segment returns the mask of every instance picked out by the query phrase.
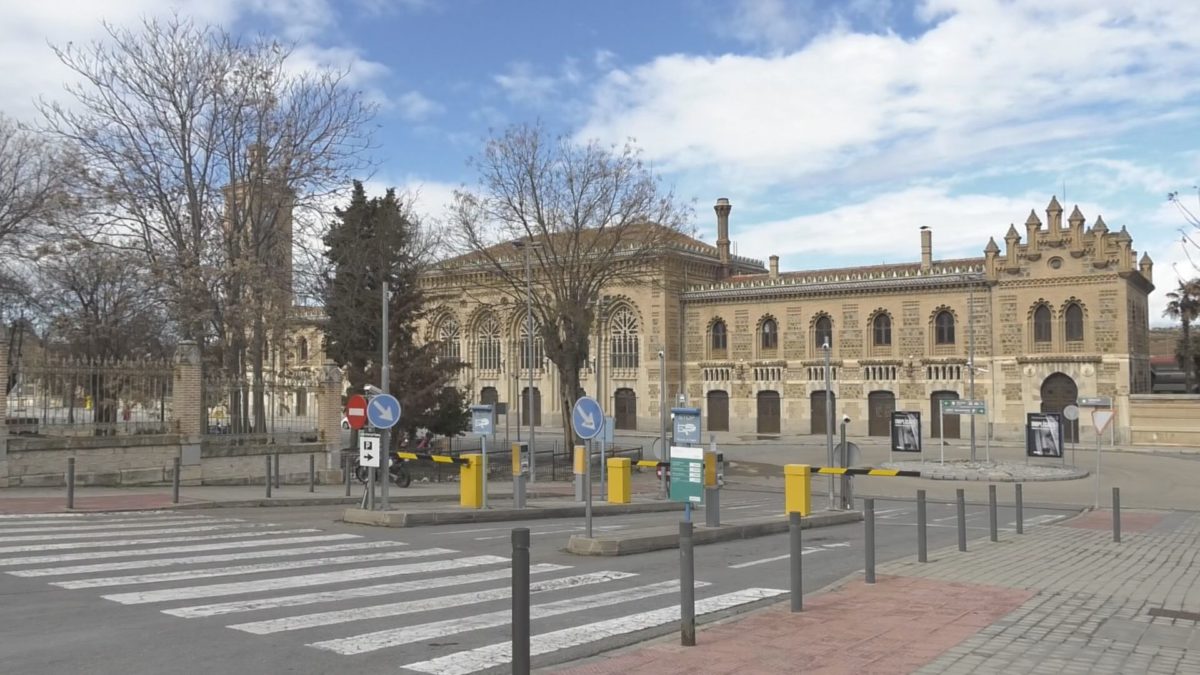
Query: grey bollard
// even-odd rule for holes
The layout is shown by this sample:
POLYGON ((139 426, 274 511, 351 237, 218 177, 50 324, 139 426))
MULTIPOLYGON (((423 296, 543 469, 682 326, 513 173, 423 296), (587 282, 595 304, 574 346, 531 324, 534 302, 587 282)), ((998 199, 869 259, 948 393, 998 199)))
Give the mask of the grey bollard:
POLYGON ((1120 502, 1119 487, 1112 487, 1112 506, 1113 528, 1113 540, 1116 544, 1121 542, 1120 502))
POLYGON ((989 520, 990 540, 993 542, 998 542, 997 501, 996 485, 992 484, 988 486, 989 490, 989 520))
POLYGON ((966 526, 965 495, 964 489, 960 488, 956 490, 957 515, 958 537, 958 547, 959 551, 963 552, 967 551, 966 526))
POLYGON ((266 498, 271 498, 272 492, 271 465, 271 455, 264 455, 265 463, 265 484, 266 498))
POLYGON ((342 458, 345 497, 351 497, 351 485, 352 463, 350 455, 343 453, 342 458))
POLYGON ((1015 488, 1016 527, 1016 534, 1023 534, 1023 503, 1022 484, 1016 483, 1015 488))
POLYGON ((275 489, 279 489, 281 484, 280 481, 280 457, 278 453, 274 453, 274 485, 275 489))
POLYGON ((173 459, 172 497, 172 504, 178 504, 180 500, 180 484, 181 460, 178 456, 173 459))
POLYGON ((693 524, 689 521, 681 521, 679 525, 679 533, 681 600, 680 614, 681 646, 692 646, 696 645, 695 622, 694 566, 693 531, 693 524))
POLYGON ((315 492, 315 455, 309 454, 309 492, 311 493, 315 492))
POLYGON ((802 612, 803 600, 802 577, 802 517, 800 513, 792 512, 789 516, 790 554, 790 580, 791 612, 802 612))
POLYGON ((719 527, 720 523, 719 510, 719 488, 705 488, 705 523, 706 527, 719 527))
POLYGON ((75 472, 75 457, 68 458, 66 482, 67 484, 67 509, 74 509, 75 472))
POLYGON ((918 546, 918 562, 924 563, 927 562, 927 524, 926 501, 926 491, 922 489, 917 491, 917 524, 918 546))
POLYGON ((512 532, 512 649, 512 672, 516 675, 527 675, 530 670, 530 530, 526 528, 514 528, 512 532))
POLYGON ((875 545, 874 498, 865 498, 864 503, 865 551, 865 582, 869 584, 875 584, 875 545))

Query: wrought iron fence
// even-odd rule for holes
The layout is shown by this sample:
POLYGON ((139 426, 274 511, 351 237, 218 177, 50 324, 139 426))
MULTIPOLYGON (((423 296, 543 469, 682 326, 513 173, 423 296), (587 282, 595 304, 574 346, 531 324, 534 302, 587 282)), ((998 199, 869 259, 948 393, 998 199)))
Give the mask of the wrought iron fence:
POLYGON ((259 382, 249 376, 216 375, 204 378, 204 398, 205 434, 212 436, 252 437, 274 442, 285 441, 312 442, 318 439, 318 394, 321 384, 319 376, 308 372, 280 373, 267 372, 259 382))
POLYGON ((93 436, 167 433, 171 427, 172 413, 171 406, 173 367, 171 361, 152 359, 120 360, 63 358, 18 361, 10 376, 11 388, 8 393, 5 415, 9 433, 20 435, 65 436, 93 436))

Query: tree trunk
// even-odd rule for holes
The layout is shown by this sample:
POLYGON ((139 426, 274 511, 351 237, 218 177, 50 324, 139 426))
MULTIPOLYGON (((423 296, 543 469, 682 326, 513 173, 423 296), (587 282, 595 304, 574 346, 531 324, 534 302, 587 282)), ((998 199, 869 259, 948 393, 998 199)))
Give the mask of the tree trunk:
POLYGON ((1182 323, 1183 353, 1184 357, 1185 393, 1192 394, 1192 383, 1194 365, 1191 353, 1192 351, 1192 346, 1190 338, 1190 329, 1189 322, 1185 319, 1182 323))
POLYGON ((572 409, 578 398, 580 382, 578 366, 573 365, 565 368, 559 366, 560 402, 560 408, 563 426, 564 437, 564 448, 571 452, 574 445, 578 442, 572 426, 572 409))
POLYGON ((262 313, 258 312, 255 317, 253 341, 252 361, 253 375, 253 409, 254 431, 261 434, 266 432, 266 420, 264 375, 265 329, 262 313))

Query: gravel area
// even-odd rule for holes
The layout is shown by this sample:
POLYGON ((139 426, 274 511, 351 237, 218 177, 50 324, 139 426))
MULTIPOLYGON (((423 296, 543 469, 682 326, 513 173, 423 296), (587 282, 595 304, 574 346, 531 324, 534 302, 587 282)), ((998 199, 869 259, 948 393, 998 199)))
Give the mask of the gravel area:
POLYGON ((999 482, 1022 482, 1068 480, 1083 478, 1089 475, 1088 471, 1072 466, 1026 463, 973 461, 967 460, 951 460, 943 464, 938 462, 902 461, 882 463, 882 468, 921 471, 923 478, 942 480, 965 480, 999 482))

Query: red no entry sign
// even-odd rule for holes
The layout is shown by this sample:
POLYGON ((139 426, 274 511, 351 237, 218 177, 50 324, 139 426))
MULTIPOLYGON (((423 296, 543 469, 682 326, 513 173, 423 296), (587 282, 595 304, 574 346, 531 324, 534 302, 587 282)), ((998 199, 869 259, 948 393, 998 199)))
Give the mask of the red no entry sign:
POLYGON ((356 430, 361 428, 365 425, 367 417, 367 401, 365 397, 361 395, 353 395, 348 401, 346 415, 347 421, 351 428, 356 430))

